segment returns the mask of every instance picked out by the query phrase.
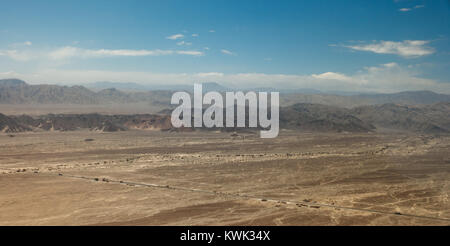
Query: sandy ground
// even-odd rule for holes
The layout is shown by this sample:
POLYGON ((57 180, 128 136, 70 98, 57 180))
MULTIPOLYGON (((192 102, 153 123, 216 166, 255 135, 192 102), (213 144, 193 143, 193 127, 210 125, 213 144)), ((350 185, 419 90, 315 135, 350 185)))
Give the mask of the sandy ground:
POLYGON ((260 139, 258 135, 248 134, 233 136, 228 133, 206 132, 175 133, 155 131, 134 131, 107 133, 77 131, 73 132, 38 132, 0 135, 0 225, 450 225, 450 136, 407 135, 403 134, 317 134, 282 131, 276 139, 260 139))

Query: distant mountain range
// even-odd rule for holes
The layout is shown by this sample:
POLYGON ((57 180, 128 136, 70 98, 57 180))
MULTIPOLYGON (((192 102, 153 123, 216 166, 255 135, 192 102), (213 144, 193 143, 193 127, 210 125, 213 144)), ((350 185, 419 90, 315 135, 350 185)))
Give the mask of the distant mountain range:
POLYGON ((388 94, 364 94, 352 96, 354 98, 359 98, 371 101, 374 104, 397 103, 395 104, 432 104, 440 102, 450 102, 450 95, 442 94, 435 93, 430 91, 405 91, 403 92, 388 94))
MULTIPOLYGON (((283 93, 280 97, 280 128, 303 131, 336 132, 366 132, 386 129, 390 130, 423 133, 450 133, 450 95, 440 94, 429 91, 412 91, 390 94, 365 94, 345 96, 325 94, 283 93)), ((138 102, 144 102, 166 108, 160 114, 150 115, 116 115, 82 114, 58 115, 51 114, 34 117, 24 115, 20 116, 7 116, 0 113, 0 131, 7 132, 16 132, 40 130, 55 130, 64 131, 80 129, 87 129, 103 131, 117 131, 133 129, 151 129, 168 130, 172 129, 170 122, 170 113, 173 106, 170 102, 174 87, 169 87, 165 90, 145 90, 136 86, 135 91, 125 91, 114 88, 106 88, 94 91, 82 86, 32 85, 17 79, 5 79, 0 81, 0 103, 5 105, 18 104, 81 104, 85 105, 98 104, 122 104, 138 102)), ((231 90, 216 83, 212 82, 203 84, 204 92, 213 90, 222 92, 231 90)))
POLYGON ((7 79, 3 80, 0 80, 0 103, 5 104, 82 104, 86 105, 93 104, 120 103, 148 102, 154 104, 160 104, 169 105, 172 93, 169 91, 153 91, 131 92, 126 92, 113 88, 105 89, 95 92, 82 86, 70 86, 48 85, 43 84, 39 85, 30 85, 21 80, 15 79, 7 79))
MULTIPOLYGON (((433 134, 450 134, 450 103, 439 103, 431 105, 417 106, 409 106, 390 104, 363 106, 349 109, 317 104, 306 104, 301 103, 280 108, 280 128, 300 131, 315 132, 349 132, 396 131, 433 134)), ((170 116, 171 110, 165 110, 159 114, 127 115, 74 114, 53 114, 31 117, 26 115, 14 116, 7 116, 0 113, 0 131, 5 132, 42 131, 69 131, 81 129, 88 129, 96 131, 123 131, 132 129, 151 130, 171 130, 178 131, 193 130, 192 128, 174 129, 170 122, 170 116)), ((242 128, 222 128, 216 130, 235 131, 245 130, 242 128)))
MULTIPOLYGON (((4 79, 0 81, 0 104, 82 104, 86 105, 93 104, 124 103, 147 102, 151 104, 166 106, 170 106, 170 101, 173 91, 185 91, 192 92, 193 87, 188 85, 164 86, 148 86, 131 83, 122 83, 100 82, 91 84, 91 89, 79 85, 71 86, 47 85, 43 84, 39 85, 31 85, 21 80, 15 79, 4 79)), ((450 95, 436 93, 429 91, 411 91, 389 94, 364 94, 344 96, 323 93, 319 91, 308 89, 300 89, 287 92, 281 91, 280 104, 286 106, 302 103, 320 104, 327 105, 350 108, 359 106, 391 103, 408 105, 431 104, 442 102, 450 102, 450 95)), ((203 83, 203 92, 214 91, 222 92, 236 90, 228 88, 214 82, 208 83, 203 83)), ((273 88, 255 88, 254 91, 277 91, 273 88)))
MULTIPOLYGON (((186 91, 193 92, 193 85, 146 85, 135 83, 105 82, 96 82, 94 83, 86 84, 85 87, 91 89, 95 91, 106 89, 115 88, 124 91, 128 92, 145 91, 186 91)), ((215 91, 222 92, 229 91, 232 90, 219 84, 214 82, 206 82, 201 84, 204 92, 215 91)))

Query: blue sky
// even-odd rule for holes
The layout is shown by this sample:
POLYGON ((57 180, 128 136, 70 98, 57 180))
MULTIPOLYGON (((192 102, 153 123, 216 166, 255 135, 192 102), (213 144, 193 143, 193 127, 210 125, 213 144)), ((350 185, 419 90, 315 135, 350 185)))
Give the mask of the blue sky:
POLYGON ((102 81, 129 82, 161 84, 170 83, 176 84, 211 81, 215 81, 230 86, 245 87, 313 88, 327 90, 390 92, 425 89, 450 93, 450 1, 367 0, 353 1, 264 1, 251 0, 237 1, 226 0, 198 1, 192 0, 166 1, 2 1, 0 20, 0 78, 18 77, 32 83, 48 83, 69 84, 102 81))

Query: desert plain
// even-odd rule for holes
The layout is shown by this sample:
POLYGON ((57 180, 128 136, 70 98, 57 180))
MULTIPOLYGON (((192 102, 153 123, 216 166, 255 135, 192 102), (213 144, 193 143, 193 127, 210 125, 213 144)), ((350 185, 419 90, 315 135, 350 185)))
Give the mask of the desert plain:
POLYGON ((8 133, 0 133, 0 225, 450 225, 450 136, 393 132, 347 133, 312 133, 284 130, 275 139, 261 139, 257 132, 230 132, 208 131, 176 132, 152 130, 136 130, 112 132, 79 130, 63 132, 57 131, 8 133))

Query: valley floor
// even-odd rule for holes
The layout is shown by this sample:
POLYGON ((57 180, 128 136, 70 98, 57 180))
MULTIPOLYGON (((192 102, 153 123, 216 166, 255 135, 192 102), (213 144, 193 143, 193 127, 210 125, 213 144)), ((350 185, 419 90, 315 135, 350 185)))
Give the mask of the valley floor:
POLYGON ((274 139, 260 139, 258 135, 211 132, 188 132, 132 131, 105 133, 86 131, 68 132, 32 132, 0 135, 0 225, 450 225, 450 136, 367 133, 362 134, 300 133, 293 131, 281 131, 279 137, 274 139))

